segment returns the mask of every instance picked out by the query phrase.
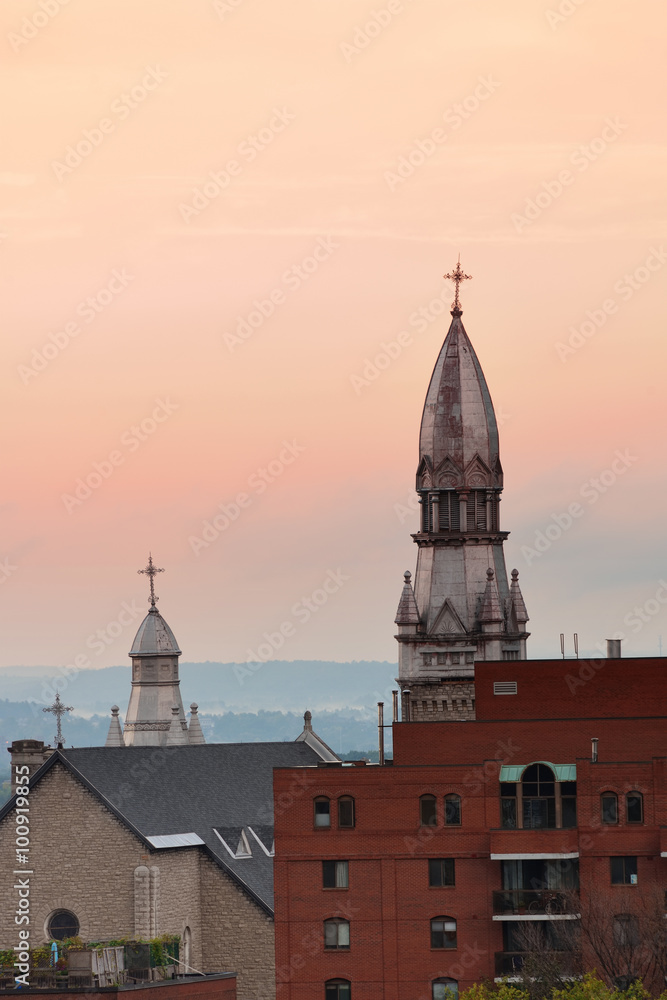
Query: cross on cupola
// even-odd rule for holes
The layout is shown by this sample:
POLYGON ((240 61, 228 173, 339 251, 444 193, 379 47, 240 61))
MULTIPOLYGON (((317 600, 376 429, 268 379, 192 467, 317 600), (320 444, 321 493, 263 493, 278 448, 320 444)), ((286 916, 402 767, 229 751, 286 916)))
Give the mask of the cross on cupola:
POLYGON ((58 691, 53 705, 49 707, 43 708, 43 712, 53 713, 56 717, 57 721, 56 747, 61 750, 63 746, 63 737, 61 723, 62 717, 65 713, 73 711, 73 707, 63 705, 58 691))
POLYGON ((144 574, 148 576, 150 580, 150 600, 151 608, 155 608, 156 602, 159 598, 155 595, 154 586, 154 578, 157 573, 164 572, 164 569, 155 567, 152 561, 152 556, 149 552, 149 558, 147 567, 136 571, 140 574, 144 574))
POLYGON ((452 315, 461 315, 462 312, 459 297, 459 287, 461 282, 465 280, 471 280, 472 276, 465 274, 462 270, 460 264, 460 254, 455 271, 443 275, 445 279, 455 282, 455 299, 452 305, 452 315))

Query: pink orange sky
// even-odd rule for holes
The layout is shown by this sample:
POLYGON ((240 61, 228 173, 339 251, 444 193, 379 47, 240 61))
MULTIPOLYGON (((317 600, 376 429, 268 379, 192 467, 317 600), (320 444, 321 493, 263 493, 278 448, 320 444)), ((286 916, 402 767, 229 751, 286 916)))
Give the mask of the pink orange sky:
POLYGON ((161 608, 189 660, 243 661, 272 635, 276 659, 396 659, 393 620, 405 569, 415 567, 412 502, 421 409, 433 365, 448 326, 452 286, 441 277, 460 260, 473 279, 462 288, 465 326, 481 360, 499 418, 505 481, 502 510, 508 568, 518 567, 531 621, 530 656, 558 655, 558 632, 578 633, 584 650, 622 631, 627 653, 655 653, 667 632, 664 540, 665 234, 664 4, 607 0, 376 0, 293 0, 286 6, 263 0, 141 0, 5 0, 0 15, 3 138, 0 171, 0 251, 4 334, 0 602, 3 665, 60 665, 83 655, 94 668, 123 662, 146 604, 146 580, 136 575, 150 551, 167 572, 157 580, 161 608))

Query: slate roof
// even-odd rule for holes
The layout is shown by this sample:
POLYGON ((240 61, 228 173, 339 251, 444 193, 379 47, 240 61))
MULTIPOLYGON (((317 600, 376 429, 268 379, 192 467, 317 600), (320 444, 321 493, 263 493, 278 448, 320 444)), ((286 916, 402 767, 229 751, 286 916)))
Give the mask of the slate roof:
MULTIPOLYGON (((314 765, 322 758, 304 742, 213 744, 166 747, 121 747, 77 748, 55 751, 30 781, 31 787, 59 760, 111 809, 136 834, 143 838, 193 833, 200 837, 214 861, 245 889, 266 912, 273 916, 273 858, 267 855, 248 828, 252 829, 270 853, 273 845, 273 768, 314 765), (252 857, 232 858, 215 831, 216 827, 233 852, 237 851, 241 830, 245 829, 252 857)), ((0 812, 0 820, 13 803, 13 798, 0 812)))

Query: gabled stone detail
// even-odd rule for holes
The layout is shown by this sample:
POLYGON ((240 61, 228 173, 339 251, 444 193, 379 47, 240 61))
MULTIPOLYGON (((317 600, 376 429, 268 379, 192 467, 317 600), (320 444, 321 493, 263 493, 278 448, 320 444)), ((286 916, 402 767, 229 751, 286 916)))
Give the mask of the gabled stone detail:
POLYGON ((459 638, 467 636, 468 632, 449 599, 446 599, 435 620, 429 631, 430 636, 456 637, 459 638))
POLYGON ((464 478, 462 470, 457 465, 450 457, 446 457, 439 465, 434 473, 435 485, 440 488, 461 488, 464 483, 464 478))
POLYGON ((424 455, 421 460, 418 467, 416 481, 416 486, 417 490, 424 489, 430 489, 433 485, 433 469, 431 460, 428 455, 424 455))
POLYGON ((472 488, 484 488, 493 486, 493 476, 490 469, 477 454, 467 465, 464 476, 466 486, 472 488))

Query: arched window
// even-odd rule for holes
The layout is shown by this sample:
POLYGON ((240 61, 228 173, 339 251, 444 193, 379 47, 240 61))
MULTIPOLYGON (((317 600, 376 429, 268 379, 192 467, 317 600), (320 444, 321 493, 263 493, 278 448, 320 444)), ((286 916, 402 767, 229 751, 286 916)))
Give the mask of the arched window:
POLYGON ((191 970, 189 969, 192 958, 192 938, 190 926, 186 926, 183 933, 182 958, 182 962, 185 967, 184 971, 186 974, 191 970))
POLYGON ((342 918, 332 918, 324 921, 324 945, 325 949, 349 949, 350 943, 350 922, 342 918))
POLYGON ((55 911, 48 920, 47 931, 50 938, 56 940, 64 940, 68 938, 76 937, 79 933, 80 925, 76 916, 68 910, 61 909, 55 911))
POLYGON ((627 793, 626 798, 626 819, 627 823, 643 823, 643 797, 641 793, 637 791, 632 791, 627 793))
POLYGON ((324 828, 329 828, 331 824, 330 807, 330 800, 326 797, 322 796, 314 799, 314 823, 315 827, 324 828))
POLYGON ((458 982, 453 979, 442 977, 432 982, 432 1000, 457 1000, 458 996, 458 982))
POLYGON ((541 763, 535 763, 526 768, 523 774, 522 781, 523 829, 547 828, 552 829, 556 827, 555 777, 551 768, 541 763))
POLYGON ((431 948, 455 949, 457 946, 457 927, 455 918, 447 916, 442 916, 431 919, 431 948))
POLYGON ((436 796, 428 794, 420 796, 420 825, 434 827, 437 825, 436 796))
POLYGON ((445 825, 461 825, 461 797, 457 794, 449 794, 445 796, 445 825))
POLYGON ((334 980, 328 980, 325 984, 325 1000, 351 1000, 351 988, 349 980, 336 979, 334 980))
POLYGON ((355 824, 355 801, 353 797, 349 796, 343 796, 338 799, 338 826, 341 828, 354 828, 355 824))
POLYGON ((607 825, 618 824, 618 798, 615 792, 604 792, 601 796, 601 823, 607 825))

